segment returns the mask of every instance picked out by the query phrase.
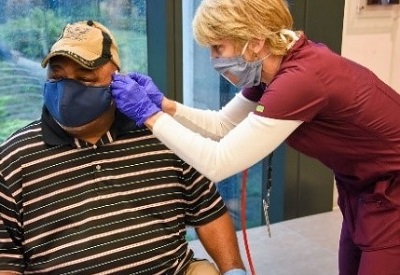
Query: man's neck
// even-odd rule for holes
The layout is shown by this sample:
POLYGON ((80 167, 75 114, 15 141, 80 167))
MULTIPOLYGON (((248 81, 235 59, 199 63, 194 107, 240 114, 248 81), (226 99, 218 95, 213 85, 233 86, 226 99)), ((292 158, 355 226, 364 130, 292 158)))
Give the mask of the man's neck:
POLYGON ((81 127, 71 128, 62 127, 66 132, 75 137, 85 141, 92 144, 96 144, 103 136, 104 134, 108 132, 112 125, 115 119, 115 108, 111 108, 94 121, 81 127))

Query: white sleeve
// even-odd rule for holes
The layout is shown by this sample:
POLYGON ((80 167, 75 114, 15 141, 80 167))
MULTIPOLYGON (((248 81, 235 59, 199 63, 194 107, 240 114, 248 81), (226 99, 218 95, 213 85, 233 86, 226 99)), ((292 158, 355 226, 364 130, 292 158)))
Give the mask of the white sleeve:
POLYGON ((161 115, 154 125, 153 130, 154 135, 158 138, 181 158, 194 167, 200 172, 213 181, 219 181, 246 169, 261 160, 268 155, 280 145, 303 121, 270 119, 250 113, 246 118, 219 141, 215 141, 193 132, 177 122, 170 116, 166 114, 161 115))
POLYGON ((241 93, 237 93, 234 98, 230 101, 219 111, 206 110, 202 110, 190 107, 177 103, 177 109, 173 119, 177 120, 181 124, 195 132, 215 140, 219 140, 224 136, 245 118, 246 118, 249 113, 255 110, 257 103, 249 100, 244 97, 241 93))

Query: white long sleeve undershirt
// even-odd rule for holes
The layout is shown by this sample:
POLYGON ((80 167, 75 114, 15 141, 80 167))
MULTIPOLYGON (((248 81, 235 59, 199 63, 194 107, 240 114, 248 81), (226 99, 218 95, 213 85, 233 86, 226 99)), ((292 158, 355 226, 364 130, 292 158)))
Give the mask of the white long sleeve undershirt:
MULTIPOLYGON (((235 127, 230 130, 227 134, 218 141, 203 136, 187 128, 170 116, 165 113, 161 115, 153 126, 153 134, 185 161, 194 167, 203 174, 213 181, 217 182, 246 169, 261 160, 268 155, 280 145, 303 121, 285 120, 281 120, 262 117, 251 113, 235 127)), ((223 133, 224 131, 219 132, 216 114, 212 114, 213 119, 210 127, 203 127, 209 125, 207 119, 204 120, 202 129, 209 130, 212 128, 213 135, 223 133)), ((232 121, 232 126, 236 123, 232 121)))
POLYGON ((173 118, 186 127, 206 137, 208 137, 214 140, 219 140, 224 136, 244 119, 246 118, 249 113, 255 110, 257 103, 246 99, 241 93, 237 93, 232 100, 230 100, 220 111, 202 110, 190 107, 177 103, 177 107, 176 112, 173 118))

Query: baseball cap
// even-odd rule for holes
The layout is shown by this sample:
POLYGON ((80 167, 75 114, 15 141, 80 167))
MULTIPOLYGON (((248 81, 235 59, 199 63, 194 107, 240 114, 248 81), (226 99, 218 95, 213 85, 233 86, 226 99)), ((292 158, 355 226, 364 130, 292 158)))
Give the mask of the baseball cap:
POLYGON ((102 65, 111 60, 117 65, 118 69, 121 67, 117 45, 110 31, 104 26, 98 22, 90 20, 86 21, 81 21, 66 25, 59 39, 52 46, 48 55, 43 60, 41 64, 43 68, 46 67, 49 61, 52 57, 60 55, 68 57, 87 69, 94 69, 102 65))

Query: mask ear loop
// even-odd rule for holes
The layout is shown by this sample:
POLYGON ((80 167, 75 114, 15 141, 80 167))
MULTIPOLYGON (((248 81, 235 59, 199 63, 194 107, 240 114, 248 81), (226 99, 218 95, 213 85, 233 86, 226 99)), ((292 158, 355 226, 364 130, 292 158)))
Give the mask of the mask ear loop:
MULTIPOLYGON (((245 43, 247 44, 245 44, 241 53, 242 58, 249 44, 249 40, 248 42, 245 43)), ((258 60, 262 62, 264 60, 270 56, 271 56, 271 53, 268 54, 260 59, 258 60)), ((253 53, 256 57, 258 55, 254 53, 253 53)))
POLYGON ((241 56, 243 56, 249 44, 249 41, 247 41, 243 48, 241 52, 241 56))

